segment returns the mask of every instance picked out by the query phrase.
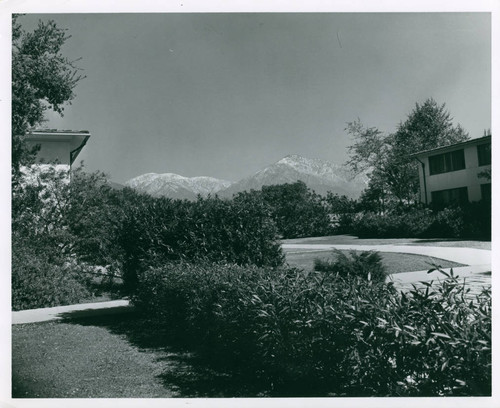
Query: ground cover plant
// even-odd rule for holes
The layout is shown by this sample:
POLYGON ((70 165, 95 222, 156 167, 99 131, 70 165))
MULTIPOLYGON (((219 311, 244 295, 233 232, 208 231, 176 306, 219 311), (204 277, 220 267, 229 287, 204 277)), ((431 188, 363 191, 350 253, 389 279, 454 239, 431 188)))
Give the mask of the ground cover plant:
POLYGON ((139 309, 154 317, 157 324, 182 333, 190 347, 212 363, 263 384, 270 396, 390 396, 490 395, 491 391, 491 293, 485 290, 473 301, 467 298, 466 287, 457 277, 450 275, 441 283, 429 283, 423 288, 415 288, 406 293, 398 293, 391 284, 378 283, 362 274, 344 276, 333 272, 306 271, 290 268, 262 268, 231 265, 198 265, 173 263, 150 269, 143 274, 133 300, 139 309))
POLYGON ((314 259, 314 270, 320 272, 337 274, 344 277, 358 277, 369 281, 380 282, 384 282, 387 276, 386 270, 382 262, 382 258, 379 252, 371 251, 348 251, 350 252, 334 250, 335 258, 326 260, 318 259, 314 259))

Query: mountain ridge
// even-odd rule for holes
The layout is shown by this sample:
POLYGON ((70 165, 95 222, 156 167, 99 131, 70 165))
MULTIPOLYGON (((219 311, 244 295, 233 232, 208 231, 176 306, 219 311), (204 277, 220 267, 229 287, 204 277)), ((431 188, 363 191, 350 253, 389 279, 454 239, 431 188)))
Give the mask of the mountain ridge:
POLYGON ((204 197, 216 194, 224 198, 230 198, 235 194, 242 191, 259 190, 266 185, 274 185, 302 181, 312 190, 321 195, 326 195, 328 191, 353 198, 358 198, 362 190, 366 188, 368 179, 365 174, 355 176, 346 167, 324 160, 306 158, 296 154, 291 154, 247 177, 235 182, 228 181, 206 176, 186 177, 173 173, 158 174, 154 173, 147 173, 126 181, 124 185, 154 196, 164 196, 172 198, 188 199, 195 200, 198 194, 204 197))

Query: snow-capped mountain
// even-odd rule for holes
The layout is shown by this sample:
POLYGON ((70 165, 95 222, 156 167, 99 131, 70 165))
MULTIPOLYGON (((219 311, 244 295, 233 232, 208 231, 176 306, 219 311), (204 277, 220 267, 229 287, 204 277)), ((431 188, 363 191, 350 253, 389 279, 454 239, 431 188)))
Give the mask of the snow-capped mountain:
POLYGON ((142 175, 127 181, 125 185, 150 195, 193 200, 199 194, 204 197, 210 194, 217 194, 222 197, 230 197, 237 192, 254 189, 259 190, 265 185, 272 185, 296 182, 300 180, 317 193, 325 196, 328 191, 353 198, 358 198, 362 190, 366 188, 368 179, 365 175, 353 176, 347 168, 324 160, 307 158, 297 155, 290 155, 258 172, 235 183, 210 177, 194 177, 190 178, 171 173, 161 174, 151 173, 142 175))
POLYGON ((354 176, 347 168, 324 160, 307 158, 297 155, 289 155, 251 176, 245 178, 233 184, 228 188, 219 193, 221 196, 230 197, 235 193, 251 189, 258 190, 263 186, 288 183, 292 183, 299 180, 304 182, 309 188, 319 194, 324 195, 329 191, 352 198, 358 198, 363 190, 366 188, 368 179, 365 175, 354 176))
POLYGON ((232 182, 209 177, 185 177, 171 173, 159 174, 153 173, 149 173, 138 176, 124 183, 126 187, 130 187, 140 192, 146 193, 156 197, 163 196, 178 199, 184 199, 195 200, 198 194, 204 197, 217 192, 230 186, 232 182))

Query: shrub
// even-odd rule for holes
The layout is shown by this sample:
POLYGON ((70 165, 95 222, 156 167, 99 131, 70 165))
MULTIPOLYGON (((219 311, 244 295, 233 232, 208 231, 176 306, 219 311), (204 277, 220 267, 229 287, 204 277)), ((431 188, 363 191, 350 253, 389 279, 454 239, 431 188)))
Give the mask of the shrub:
POLYGON ((42 244, 37 247, 35 243, 13 238, 12 265, 12 310, 19 310, 35 308, 48 307, 77 303, 92 296, 90 285, 89 275, 79 270, 73 265, 65 265, 61 259, 54 259, 54 254, 59 249, 42 244))
POLYGON ((329 260, 314 259, 314 271, 338 274, 343 277, 349 277, 347 276, 358 277, 369 281, 380 282, 384 282, 386 278, 387 274, 380 255, 378 252, 368 251, 358 252, 354 251, 350 251, 348 256, 344 251, 334 250, 334 258, 329 260))
POLYGON ((433 221, 432 211, 428 209, 409 209, 405 211, 390 213, 382 215, 369 212, 358 215, 353 222, 353 232, 358 236, 364 238, 393 238, 418 237, 425 233, 433 221))
POLYGON ((464 213, 461 207, 449 207, 451 208, 446 208, 436 213, 432 223, 424 234, 425 236, 430 237, 457 238, 463 237, 465 232, 464 213))
POLYGON ((271 211, 271 216, 275 223, 281 236, 286 239, 304 237, 329 235, 332 231, 330 219, 328 212, 328 207, 321 196, 310 190, 305 183, 301 181, 277 185, 263 186, 261 192, 254 192, 252 193, 261 196, 263 201, 268 205, 271 211))
POLYGON ((170 261, 224 262, 244 265, 253 264, 260 266, 276 266, 283 263, 284 257, 277 239, 276 227, 270 216, 269 207, 257 196, 250 194, 240 194, 232 200, 224 200, 217 198, 200 198, 195 202, 175 200, 142 196, 135 205, 130 206, 122 226, 120 241, 125 254, 124 273, 125 282, 130 290, 134 289, 139 275, 150 266, 160 265, 170 261))
POLYGON ((88 287, 91 283, 90 276, 94 266, 100 266, 113 273, 120 271, 123 260, 123 253, 117 238, 117 231, 123 217, 125 196, 109 188, 105 175, 99 172, 88 174, 83 171, 83 167, 76 168, 69 174, 66 166, 40 165, 25 170, 16 177, 12 187, 12 232, 13 304, 16 308, 37 307, 46 307, 77 302, 87 297, 95 289, 99 290, 99 285, 95 283, 88 287))
POLYGON ((350 224, 352 227, 351 232, 362 238, 394 238, 415 237, 438 238, 458 238, 491 239, 491 204, 487 202, 476 202, 434 211, 428 208, 402 207, 382 215, 371 212, 357 214, 353 220, 347 217, 346 225, 350 224))
POLYGON ((435 216, 434 221, 425 234, 427 236, 436 237, 459 238, 484 239, 491 239, 491 202, 474 202, 455 207, 449 207, 437 212, 435 216))
POLYGON ((349 275, 345 278, 337 274, 284 268, 273 269, 230 265, 195 265, 174 263, 150 269, 141 276, 134 303, 171 331, 177 327, 191 347, 211 362, 245 376, 254 383, 259 381, 270 396, 306 396, 489 395, 491 390, 491 293, 486 291, 474 300, 468 299, 464 285, 452 275, 440 284, 428 283, 425 288, 416 288, 406 293, 398 293, 391 284, 377 283, 349 275))
POLYGON ((394 303, 382 324, 392 334, 385 345, 394 349, 394 365, 398 373, 399 380, 395 391, 403 395, 422 396, 445 395, 491 395, 491 288, 486 288, 477 296, 470 296, 465 282, 454 275, 452 270, 450 274, 439 271, 447 277, 442 283, 422 282, 423 287, 413 288, 410 292, 394 298, 394 303))

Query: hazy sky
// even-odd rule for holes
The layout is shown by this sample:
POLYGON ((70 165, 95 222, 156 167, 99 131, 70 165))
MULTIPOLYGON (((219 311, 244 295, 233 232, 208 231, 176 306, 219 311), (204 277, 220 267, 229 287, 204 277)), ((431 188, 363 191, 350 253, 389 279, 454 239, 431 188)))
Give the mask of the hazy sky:
POLYGON ((454 118, 474 137, 482 136, 483 130, 491 127, 491 29, 489 13, 328 13, 306 14, 279 13, 253 14, 80 14, 28 15, 19 19, 26 28, 33 29, 38 19, 52 19, 72 35, 63 52, 70 58, 82 57, 79 64, 87 78, 77 86, 75 99, 62 118, 52 114, 46 126, 59 129, 88 130, 93 134, 78 160, 83 159, 88 170, 104 170, 118 183, 147 172, 170 172, 188 176, 206 175, 233 181, 255 172, 291 153, 340 163, 346 161, 346 147, 351 141, 344 130, 347 122, 360 118, 363 123, 391 133, 417 104, 432 96, 439 103, 445 103, 454 118))

